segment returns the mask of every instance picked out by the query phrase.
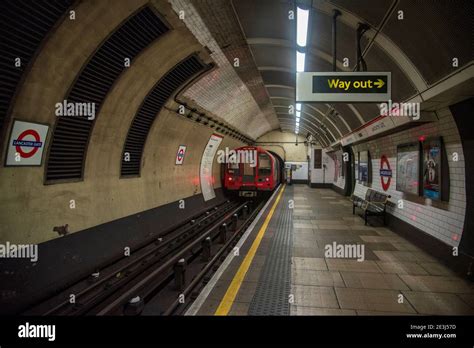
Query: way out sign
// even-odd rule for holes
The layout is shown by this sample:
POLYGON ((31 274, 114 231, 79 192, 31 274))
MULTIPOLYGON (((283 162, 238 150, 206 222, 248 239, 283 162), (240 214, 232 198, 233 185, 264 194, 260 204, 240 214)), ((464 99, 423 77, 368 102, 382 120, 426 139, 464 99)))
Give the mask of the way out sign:
POLYGON ((391 99, 391 72, 298 72, 296 79, 296 102, 385 102, 391 99))
POLYGON ((186 146, 182 145, 180 145, 177 152, 176 159, 176 165, 182 165, 184 160, 186 150, 186 146))
POLYGON ((45 125, 15 120, 12 129, 8 145, 8 149, 6 161, 6 166, 40 166, 42 162, 42 157, 49 126, 45 125))

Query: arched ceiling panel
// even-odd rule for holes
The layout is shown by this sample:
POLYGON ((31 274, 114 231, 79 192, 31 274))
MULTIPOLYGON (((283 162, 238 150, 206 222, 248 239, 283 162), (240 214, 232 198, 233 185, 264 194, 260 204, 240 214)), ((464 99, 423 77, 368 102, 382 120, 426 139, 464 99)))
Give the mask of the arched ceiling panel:
POLYGON ((289 11, 294 9, 292 1, 267 0, 251 1, 233 0, 232 3, 236 12, 239 17, 242 27, 246 37, 269 37, 294 41, 296 35, 294 22, 288 19, 289 11))
POLYGON ((282 97, 291 99, 295 100, 295 91, 294 89, 275 87, 268 87, 267 85, 267 89, 271 97, 282 97))
POLYGON ((264 81, 266 85, 280 85, 295 86, 295 81, 296 77, 295 73, 290 73, 278 71, 272 71, 268 70, 270 71, 261 71, 261 74, 264 81))
POLYGON ((387 71, 391 72, 392 82, 392 94, 391 99, 395 102, 401 102, 417 93, 415 88, 407 77, 400 68, 377 44, 373 44, 369 49, 365 57, 365 60, 369 71, 387 71))
MULTIPOLYGON (((339 103, 335 104, 331 104, 333 108, 337 109, 336 110, 340 115, 347 123, 350 127, 352 129, 354 129, 362 125, 362 124, 354 113, 352 109, 346 104, 342 103, 339 103)), ((376 116, 375 114, 372 118, 376 116)))
MULTIPOLYGON (((347 127, 345 122, 341 118, 337 116, 337 110, 332 112, 328 105, 324 104, 310 104, 314 107, 318 107, 316 108, 321 111, 325 115, 320 118, 324 124, 330 124, 335 127, 339 130, 339 134, 345 134, 351 129, 347 127)), ((349 119, 352 113, 345 117, 349 119)), ((339 105, 338 103, 334 105, 339 105)), ((316 113, 320 114, 319 112, 316 113)))
POLYGON ((305 67, 307 71, 313 71, 322 72, 326 71, 328 72, 333 71, 332 64, 325 60, 320 57, 316 56, 312 54, 308 54, 306 58, 306 62, 305 67))
POLYGON ((452 59, 455 57, 459 59, 459 68, 472 61, 474 57, 473 22, 474 14, 474 1, 466 0, 460 0, 456 1, 448 0, 424 1, 400 0, 387 23, 381 32, 388 36, 395 44, 399 46, 415 65, 429 84, 433 83, 456 70, 452 65, 452 59), (404 20, 398 20, 398 10, 404 10, 404 20))
POLYGON ((396 0, 356 0, 358 1, 350 0, 331 0, 331 4, 332 3, 349 11, 356 14, 365 19, 370 25, 374 27, 378 27, 381 23, 386 13, 392 5, 396 0))
MULTIPOLYGON (((332 20, 331 16, 316 9, 313 9, 312 13, 311 32, 311 45, 326 53, 331 54, 332 50, 332 20)), ((338 21, 337 28, 337 56, 338 60, 343 60, 343 58, 349 58, 349 62, 351 67, 355 66, 356 56, 356 30, 352 28, 340 21, 338 21)), ((363 38, 363 46, 365 46, 367 40, 363 38)))
POLYGON ((271 45, 250 45, 254 56, 255 62, 258 66, 268 66, 285 67, 290 69, 296 73, 295 50, 287 47, 271 45))
MULTIPOLYGON (((325 131, 320 129, 316 124, 310 121, 306 120, 300 120, 300 129, 299 133, 304 136, 308 133, 312 134, 318 138, 323 140, 325 144, 329 144, 333 141, 330 140, 330 135, 325 131)), ((282 117, 280 121, 282 128, 290 130, 293 133, 295 129, 295 125, 294 121, 290 118, 286 117, 282 117)))
POLYGON ((330 132, 333 139, 331 140, 333 141, 342 136, 343 134, 336 126, 332 120, 326 117, 327 106, 325 107, 324 112, 318 107, 317 107, 312 104, 306 104, 304 105, 305 109, 305 112, 312 114, 320 120, 322 124, 323 129, 327 129, 330 132), (322 111, 324 115, 320 115, 322 111))
POLYGON ((378 104, 370 103, 355 103, 351 105, 357 109, 357 110, 366 123, 367 122, 368 122, 376 117, 380 115, 380 111, 377 105, 378 104))

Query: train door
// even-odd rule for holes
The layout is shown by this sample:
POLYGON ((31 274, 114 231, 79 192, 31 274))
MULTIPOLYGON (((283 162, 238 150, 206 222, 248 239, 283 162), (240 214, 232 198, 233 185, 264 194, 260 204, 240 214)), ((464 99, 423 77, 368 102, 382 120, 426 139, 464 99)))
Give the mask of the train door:
POLYGON ((243 170, 243 183, 254 183, 255 177, 255 170, 256 166, 252 167, 250 163, 244 163, 242 164, 243 170))
POLYGON ((258 156, 258 181, 264 181, 266 177, 267 177, 271 176, 272 170, 271 160, 270 156, 264 153, 259 153, 258 156))

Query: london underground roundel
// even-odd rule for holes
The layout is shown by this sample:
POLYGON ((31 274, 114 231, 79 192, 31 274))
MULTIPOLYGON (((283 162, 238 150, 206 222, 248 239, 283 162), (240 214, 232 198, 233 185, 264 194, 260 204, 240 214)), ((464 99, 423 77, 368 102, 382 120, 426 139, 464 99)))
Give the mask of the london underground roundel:
POLYGON ((380 178, 382 187, 385 192, 389 189, 391 182, 392 175, 392 171, 388 159, 385 155, 382 155, 380 161, 380 178))
POLYGON ((49 126, 40 124, 15 120, 12 129, 8 145, 8 151, 6 161, 6 166, 37 166, 41 165, 42 157, 43 152, 49 126))

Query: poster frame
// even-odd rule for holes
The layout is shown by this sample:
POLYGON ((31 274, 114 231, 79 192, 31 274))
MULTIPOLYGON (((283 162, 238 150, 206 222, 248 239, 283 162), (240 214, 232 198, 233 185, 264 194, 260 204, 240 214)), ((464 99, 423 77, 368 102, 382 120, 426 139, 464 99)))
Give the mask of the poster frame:
POLYGON ((396 191, 402 192, 405 194, 415 196, 421 196, 421 187, 420 183, 422 182, 422 164, 421 141, 412 141, 414 142, 403 143, 397 145, 396 160, 396 187, 396 191), (417 180, 418 184, 418 192, 416 193, 411 192, 400 189, 399 182, 400 176, 398 172, 399 155, 401 147, 402 149, 407 147, 416 147, 418 156, 418 176, 417 180))

